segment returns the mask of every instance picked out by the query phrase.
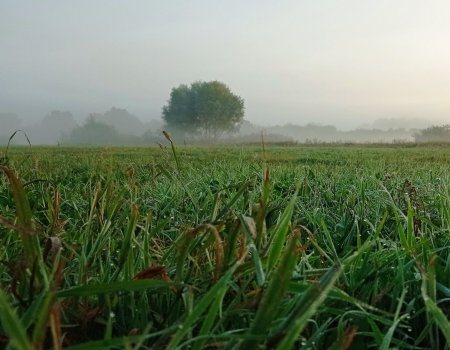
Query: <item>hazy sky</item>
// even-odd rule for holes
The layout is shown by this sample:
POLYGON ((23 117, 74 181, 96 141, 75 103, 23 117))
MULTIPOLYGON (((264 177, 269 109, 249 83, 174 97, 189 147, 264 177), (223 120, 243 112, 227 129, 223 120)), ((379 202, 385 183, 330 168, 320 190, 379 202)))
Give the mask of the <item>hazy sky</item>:
POLYGON ((392 0, 214 1, 210 0, 148 1, 34 1, 0 0, 0 112, 16 112, 23 118, 39 120, 49 111, 55 109, 71 111, 81 120, 90 112, 103 112, 113 106, 125 108, 143 119, 158 118, 173 86, 198 80, 220 80, 245 99, 247 120, 268 125, 289 122, 301 124, 309 122, 332 123, 342 127, 357 126, 378 118, 415 117, 450 122, 450 0, 392 0))

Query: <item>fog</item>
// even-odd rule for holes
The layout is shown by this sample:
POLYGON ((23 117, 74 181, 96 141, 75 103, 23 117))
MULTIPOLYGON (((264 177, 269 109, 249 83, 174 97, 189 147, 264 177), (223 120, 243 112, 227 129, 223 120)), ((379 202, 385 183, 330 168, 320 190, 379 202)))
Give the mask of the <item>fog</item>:
MULTIPOLYGON (((436 124, 450 123, 450 47, 447 42, 450 35, 450 2, 437 0, 431 3, 417 0, 377 1, 206 1, 138 1, 131 3, 110 0, 66 2, 56 1, 24 1, 2 0, 0 6, 0 128, 4 136, 8 125, 25 128, 37 142, 54 143, 75 128, 83 126, 93 113, 99 121, 106 121, 104 114, 114 106, 132 115, 141 132, 158 130, 161 123, 161 109, 169 97, 170 90, 179 84, 197 81, 219 80, 227 84, 233 92, 244 98, 246 110, 245 119, 259 130, 288 125, 332 125, 344 132, 354 129, 414 129, 436 124), (67 112, 65 120, 72 128, 49 127, 52 111, 67 112)), ((133 131, 115 130, 122 134, 133 135, 133 131)))
POLYGON ((8 143, 17 130, 23 131, 12 139, 13 144, 25 144, 29 142, 33 145, 43 144, 48 145, 155 145, 165 142, 162 130, 168 130, 175 142, 194 145, 215 143, 230 144, 259 143, 263 140, 272 143, 305 143, 309 144, 320 143, 396 143, 431 141, 450 141, 450 130, 448 126, 435 130, 428 130, 428 136, 420 138, 418 136, 431 125, 426 119, 377 119, 370 125, 350 130, 340 129, 333 125, 323 125, 315 123, 308 123, 303 125, 288 123, 268 126, 254 123, 244 120, 237 132, 223 134, 217 139, 205 139, 203 135, 197 135, 184 132, 180 129, 174 129, 166 125, 159 119, 144 122, 138 117, 125 109, 113 107, 102 113, 90 113, 83 122, 78 122, 70 111, 52 111, 39 121, 27 124, 14 113, 0 113, 1 126, 0 131, 0 146, 8 143))

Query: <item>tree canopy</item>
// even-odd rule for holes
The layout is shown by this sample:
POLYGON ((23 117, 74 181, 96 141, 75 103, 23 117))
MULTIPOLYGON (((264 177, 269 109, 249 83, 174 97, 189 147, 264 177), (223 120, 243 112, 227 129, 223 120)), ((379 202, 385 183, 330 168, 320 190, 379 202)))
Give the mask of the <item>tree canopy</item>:
POLYGON ((120 135, 114 127, 101 122, 95 120, 94 115, 91 114, 83 125, 74 129, 65 141, 70 144, 112 144, 119 141, 120 135))
POLYGON ((168 127, 180 130, 192 134, 199 134, 211 138, 216 138, 226 132, 230 133, 238 130, 244 116, 244 101, 240 96, 233 94, 229 88, 223 83, 218 81, 213 81, 209 82, 195 82, 188 86, 183 84, 177 87, 172 89, 169 100, 167 105, 163 107, 163 118, 168 127))

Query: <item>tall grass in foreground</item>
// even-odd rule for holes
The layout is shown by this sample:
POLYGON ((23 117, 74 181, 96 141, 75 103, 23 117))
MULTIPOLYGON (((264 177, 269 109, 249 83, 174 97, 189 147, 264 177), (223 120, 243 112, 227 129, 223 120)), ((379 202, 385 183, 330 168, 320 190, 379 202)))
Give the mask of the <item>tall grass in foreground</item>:
POLYGON ((68 150, 40 149, 24 163, 22 149, 12 149, 8 164, 0 167, 4 174, 0 183, 0 242, 4 248, 0 252, 0 345, 20 349, 111 349, 115 348, 190 349, 391 349, 445 349, 450 338, 448 315, 450 291, 450 221, 449 152, 441 150, 442 158, 435 158, 435 149, 352 149, 342 148, 266 149, 264 163, 257 149, 214 149, 210 151, 175 147, 167 134, 171 149, 124 149, 68 150))

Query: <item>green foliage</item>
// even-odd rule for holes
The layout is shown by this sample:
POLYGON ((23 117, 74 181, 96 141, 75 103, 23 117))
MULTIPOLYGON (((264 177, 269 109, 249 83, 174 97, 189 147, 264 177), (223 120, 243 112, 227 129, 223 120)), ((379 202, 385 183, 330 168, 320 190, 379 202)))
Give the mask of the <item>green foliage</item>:
POLYGON ((216 138, 225 132, 229 133, 237 130, 243 120, 244 112, 244 103, 243 99, 232 93, 226 85, 217 81, 209 82, 196 82, 188 86, 184 84, 172 89, 169 100, 167 105, 163 107, 163 118, 169 129, 181 130, 193 134, 200 134, 208 138, 216 138))
POLYGON ((143 348, 166 349, 292 349, 414 349, 445 348, 450 336, 448 299, 450 295, 450 150, 443 146, 419 146, 279 147, 201 148, 179 147, 168 135, 162 148, 10 148, 0 178, 0 347, 31 349, 55 348, 86 349, 143 348))

